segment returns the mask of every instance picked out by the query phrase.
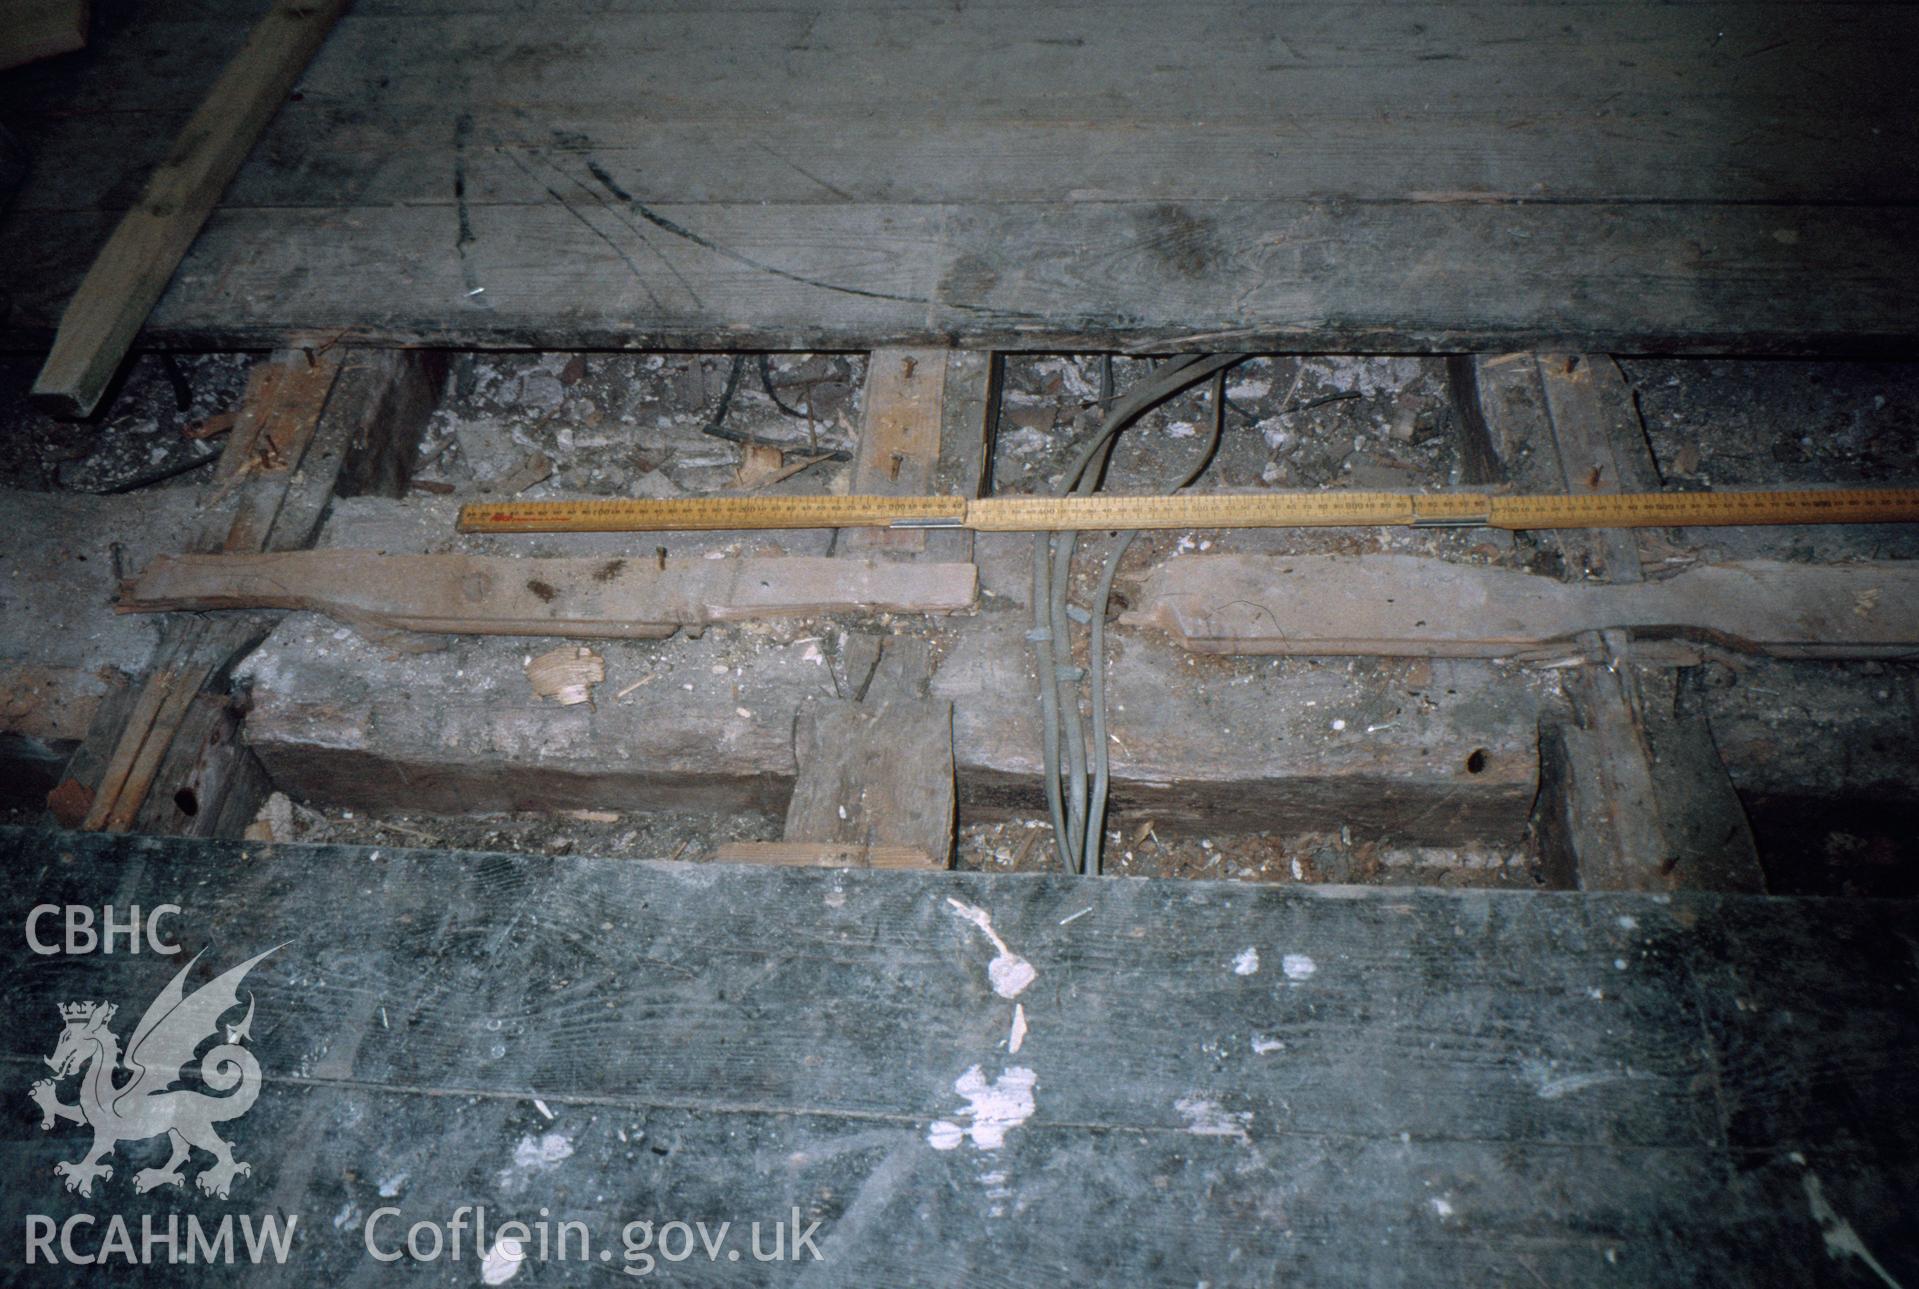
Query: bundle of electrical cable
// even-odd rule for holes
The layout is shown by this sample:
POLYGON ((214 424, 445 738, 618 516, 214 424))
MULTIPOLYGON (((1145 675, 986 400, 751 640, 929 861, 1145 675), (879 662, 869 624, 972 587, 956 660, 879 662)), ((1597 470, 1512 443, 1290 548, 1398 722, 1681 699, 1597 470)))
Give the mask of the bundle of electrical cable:
MULTIPOLYGON (((1075 665, 1068 595, 1077 534, 1069 531, 1035 534, 1032 599, 1033 627, 1027 637, 1033 645, 1041 708, 1044 780, 1057 857, 1065 871, 1093 875, 1099 871, 1110 777, 1105 685, 1104 626, 1116 570, 1138 532, 1118 533, 1086 612, 1088 667, 1075 665), (1081 682, 1087 683, 1086 705, 1091 727, 1081 709, 1081 682)), ((1094 437, 1083 447, 1063 477, 1058 495, 1089 494, 1101 488, 1119 434, 1149 411, 1204 380, 1212 379, 1212 429, 1198 462, 1168 489, 1174 493, 1196 482, 1216 455, 1223 429, 1225 372, 1248 355, 1184 355, 1167 360, 1111 405, 1094 437)))

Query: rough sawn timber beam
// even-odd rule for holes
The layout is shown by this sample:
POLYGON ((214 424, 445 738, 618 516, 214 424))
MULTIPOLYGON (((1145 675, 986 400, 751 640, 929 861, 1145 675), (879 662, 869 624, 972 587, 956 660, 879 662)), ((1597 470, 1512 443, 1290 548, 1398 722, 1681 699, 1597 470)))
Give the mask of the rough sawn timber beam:
MULTIPOLYGON (((198 551, 283 551, 312 543, 341 480, 380 477, 395 484, 391 461, 408 456, 435 401, 443 368, 432 353, 324 349, 280 351, 256 364, 188 545, 198 551)), ((165 622, 151 670, 125 705, 101 706, 68 771, 47 798, 57 819, 74 826, 208 835, 235 831, 251 812, 244 799, 258 783, 257 764, 237 738, 242 705, 227 691, 232 665, 271 630, 278 615, 253 611, 211 619, 175 617, 165 622)))
MULTIPOLYGON (((868 866, 880 866, 874 856, 900 847, 920 857, 919 867, 948 867, 954 844, 956 816, 952 701, 930 697, 931 659, 928 642, 908 637, 847 637, 870 645, 874 668, 869 678, 854 681, 855 692, 835 704, 819 704, 796 721, 795 749, 798 771, 785 822, 784 843, 796 847, 817 846, 828 852, 850 847, 866 851, 868 866)), ((844 646, 840 652, 850 674, 864 670, 864 652, 844 646)), ((762 858, 789 852, 761 850, 762 858)))
MULTIPOLYGON (((838 663, 871 631, 922 638, 932 645, 931 699, 952 704, 954 771, 963 808, 986 815, 1041 805, 1040 738, 1023 599, 1030 589, 1030 539, 983 533, 976 544, 981 592, 978 612, 887 621, 724 624, 659 640, 610 640, 595 646, 605 659, 606 693, 630 695, 564 708, 535 701, 522 674, 525 644, 512 638, 449 636, 443 651, 400 658, 316 615, 292 614, 242 668, 253 700, 247 739, 280 784, 309 800, 368 810, 751 808, 784 817, 798 776, 795 724, 860 692, 861 683, 838 678, 838 663)), ((1110 673, 1115 808, 1148 812, 1160 825, 1327 828, 1407 836, 1429 845, 1464 836, 1518 839, 1535 789, 1538 700, 1551 684, 1478 660, 1315 665, 1313 660, 1202 658, 1130 631, 1110 673), (1363 738, 1366 724, 1387 722, 1392 733, 1363 738), (1348 718, 1348 733, 1329 731, 1332 716, 1348 718)), ((324 548, 427 549, 450 531, 452 503, 354 501, 336 507, 324 548)), ((620 558, 632 549, 626 534, 558 534, 523 543, 549 556, 620 558)), ((687 534, 675 552, 731 547, 747 536, 687 534)), ((481 549, 502 549, 495 539, 468 539, 481 549)), ((817 549, 820 534, 789 535, 817 549)))
POLYGON ((1228 654, 1563 658, 1581 634, 1621 628, 1633 636, 1635 656, 1696 661, 1702 651, 1746 651, 1784 658, 1905 658, 1919 655, 1919 571, 1900 561, 1823 565, 1767 561, 1695 566, 1658 581, 1571 583, 1522 571, 1410 555, 1370 554, 1363 556, 1204 555, 1163 562, 1147 575, 1140 601, 1121 621, 1164 629, 1195 651, 1228 654))
POLYGON ((267 554, 159 557, 127 589, 119 608, 139 612, 265 608, 316 611, 345 622, 400 632, 643 639, 718 622, 850 612, 954 613, 973 606, 978 574, 971 563, 925 564, 868 559, 785 556, 766 558, 520 558, 501 556, 384 554, 376 551, 331 549, 267 554))
MULTIPOLYGON (((1716 747, 1701 695, 1697 667, 1671 671, 1640 662, 1629 631, 1610 625, 1575 637, 1584 660, 1569 671, 1566 684, 1572 719, 1545 719, 1540 732, 1540 790, 1533 819, 1543 872, 1588 890, 1665 890, 1681 887, 1742 891, 1765 889, 1750 823, 1716 747)), ((1649 491, 1660 479, 1630 388, 1612 358, 1593 354, 1539 354, 1488 359, 1481 371, 1481 393, 1496 408, 1501 433, 1533 442, 1530 466, 1570 493, 1649 491)), ((1613 594, 1646 594, 1638 533, 1625 530, 1587 530, 1548 534, 1572 574, 1611 585, 1613 594)), ((1862 586, 1851 611, 1872 613, 1871 597, 1862 586)), ((1837 629, 1828 611, 1823 629, 1837 629)), ((1807 628, 1822 629, 1816 612, 1807 628)))
MULTIPOLYGON (((861 410, 862 420, 850 491, 858 495, 920 496, 935 493, 940 462, 949 359, 947 349, 878 349, 868 355, 861 410)), ((841 536, 848 549, 926 550, 926 530, 910 529, 854 529, 841 536)))

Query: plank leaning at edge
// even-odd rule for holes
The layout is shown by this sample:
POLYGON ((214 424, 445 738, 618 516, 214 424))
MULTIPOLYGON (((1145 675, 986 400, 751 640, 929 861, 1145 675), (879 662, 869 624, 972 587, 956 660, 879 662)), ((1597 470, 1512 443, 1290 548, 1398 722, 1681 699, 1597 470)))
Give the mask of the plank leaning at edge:
POLYGON ((91 415, 180 262, 253 145, 348 4, 348 0, 277 0, 224 71, 150 178, 137 204, 122 218, 66 307, 50 353, 32 388, 35 401, 64 416, 91 415))

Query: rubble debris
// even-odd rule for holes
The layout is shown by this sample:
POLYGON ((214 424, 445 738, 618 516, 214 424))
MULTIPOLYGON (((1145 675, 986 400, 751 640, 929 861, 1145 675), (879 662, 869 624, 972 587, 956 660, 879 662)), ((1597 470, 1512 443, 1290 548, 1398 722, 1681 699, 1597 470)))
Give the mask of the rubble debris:
POLYGON ((273 791, 261 806, 254 819, 244 830, 245 840, 271 843, 278 842, 289 842, 295 839, 292 801, 283 791, 273 791))
POLYGON ((534 451, 526 456, 517 467, 504 477, 494 482, 480 485, 480 492, 501 496, 516 496, 551 477, 554 468, 551 458, 541 451, 534 451))

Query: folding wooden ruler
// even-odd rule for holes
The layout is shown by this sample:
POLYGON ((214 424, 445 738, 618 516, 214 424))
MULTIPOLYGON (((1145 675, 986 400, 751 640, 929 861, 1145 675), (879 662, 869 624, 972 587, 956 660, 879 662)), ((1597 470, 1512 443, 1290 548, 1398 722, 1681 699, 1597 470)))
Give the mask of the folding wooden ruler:
POLYGON ((631 532, 872 527, 964 528, 980 531, 1015 531, 1362 526, 1491 527, 1513 530, 1703 526, 1919 522, 1919 488, 1878 488, 1525 496, 1463 492, 1439 493, 1353 492, 992 497, 988 498, 856 496, 723 497, 480 502, 462 507, 458 526, 462 532, 631 532))

